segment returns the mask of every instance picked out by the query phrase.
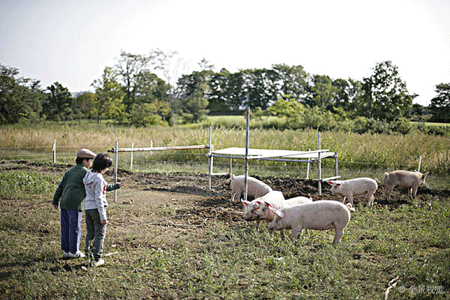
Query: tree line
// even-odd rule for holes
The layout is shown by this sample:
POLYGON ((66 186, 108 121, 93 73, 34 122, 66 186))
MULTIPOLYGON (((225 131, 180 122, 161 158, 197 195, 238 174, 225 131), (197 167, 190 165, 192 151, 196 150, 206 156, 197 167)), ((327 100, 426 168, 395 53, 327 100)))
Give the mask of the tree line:
POLYGON ((82 92, 74 95, 58 81, 45 88, 41 88, 39 80, 20 77, 18 69, 0 64, 0 124, 12 124, 20 122, 34 122, 46 120, 63 121, 81 119, 92 119, 98 122, 102 119, 112 120, 116 123, 137 126, 199 122, 208 115, 241 114, 248 106, 259 115, 273 115, 285 119, 289 123, 303 122, 312 116, 321 116, 322 121, 362 120, 367 124, 381 121, 389 123, 400 120, 428 120, 438 122, 450 122, 450 82, 436 85, 436 95, 428 108, 412 102, 417 95, 409 93, 397 67, 390 60, 376 64, 371 75, 361 80, 353 79, 333 79, 327 75, 310 74, 300 65, 275 64, 269 69, 248 69, 231 72, 226 69, 216 72, 211 64, 204 59, 199 62, 199 70, 178 76, 172 67, 178 53, 156 49, 145 55, 136 55, 122 51, 114 66, 105 67, 100 77, 92 82, 93 91, 82 92))

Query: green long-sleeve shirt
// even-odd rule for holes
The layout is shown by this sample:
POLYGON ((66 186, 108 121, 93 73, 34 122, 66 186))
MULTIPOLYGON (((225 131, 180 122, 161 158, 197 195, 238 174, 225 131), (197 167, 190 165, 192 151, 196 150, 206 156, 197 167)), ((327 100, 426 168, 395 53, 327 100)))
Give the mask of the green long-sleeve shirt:
MULTIPOLYGON (((82 164, 78 164, 67 171, 66 171, 64 175, 55 192, 52 203, 52 204, 57 206, 60 201, 60 208, 63 209, 75 210, 79 210, 83 211, 85 203, 86 193, 83 181, 84 177, 89 170, 82 164)), ((111 191, 116 189, 120 187, 120 183, 116 183, 107 185, 106 190, 111 191)))
POLYGON ((57 205, 60 201, 60 209, 79 210, 84 210, 84 201, 86 196, 85 192, 85 188, 83 183, 83 179, 86 174, 88 170, 86 167, 81 164, 78 164, 67 171, 66 171, 64 175, 55 192, 52 203, 53 205, 57 205))

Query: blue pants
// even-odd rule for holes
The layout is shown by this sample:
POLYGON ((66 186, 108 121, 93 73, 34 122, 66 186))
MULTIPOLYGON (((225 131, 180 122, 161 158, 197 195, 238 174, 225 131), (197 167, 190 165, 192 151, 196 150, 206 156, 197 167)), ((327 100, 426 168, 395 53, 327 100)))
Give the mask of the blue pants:
POLYGON ((61 249, 66 252, 70 252, 74 254, 78 252, 80 247, 81 233, 82 211, 76 210, 71 210, 61 209, 61 249))

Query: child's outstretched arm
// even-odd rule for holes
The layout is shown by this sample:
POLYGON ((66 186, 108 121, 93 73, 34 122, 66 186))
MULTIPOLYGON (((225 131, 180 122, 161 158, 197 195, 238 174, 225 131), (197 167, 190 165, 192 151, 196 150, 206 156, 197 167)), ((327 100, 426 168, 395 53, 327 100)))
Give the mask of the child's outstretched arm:
POLYGON ((119 183, 112 184, 108 184, 106 188, 106 191, 112 191, 118 189, 123 186, 124 186, 124 183, 122 182, 117 182, 119 183))

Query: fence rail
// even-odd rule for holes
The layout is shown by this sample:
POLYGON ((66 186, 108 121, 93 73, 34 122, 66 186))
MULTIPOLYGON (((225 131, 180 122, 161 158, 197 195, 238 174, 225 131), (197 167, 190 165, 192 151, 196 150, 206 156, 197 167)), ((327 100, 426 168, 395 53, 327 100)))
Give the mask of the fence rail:
MULTIPOLYGON (((198 164, 207 166, 207 161, 204 153, 171 152, 160 155, 155 155, 155 153, 134 153, 134 168, 151 170, 151 167, 147 167, 148 163, 171 165, 169 164, 180 165, 191 165, 198 164)), ((13 148, 0 148, 0 160, 15 160, 28 159, 41 162, 53 162, 53 152, 49 146, 46 151, 38 148, 30 147, 15 147, 13 148)), ((412 166, 405 164, 399 164, 377 163, 362 161, 351 161, 339 160, 339 164, 340 168, 344 167, 355 168, 359 166, 372 169, 410 169, 412 166)), ((91 147, 83 145, 81 146, 74 146, 58 147, 56 154, 56 163, 74 163, 76 152, 80 149, 84 147, 91 149, 111 149, 110 145, 105 147, 99 146, 91 147)), ((134 169, 129 167, 130 158, 122 156, 119 164, 119 168, 126 169, 134 169)), ((255 161, 253 167, 267 168, 276 170, 280 168, 273 164, 267 165, 263 165, 255 161)), ((291 166, 288 164, 281 167, 283 169, 303 169, 303 166, 291 166)), ((228 168, 228 163, 224 162, 216 161, 214 166, 228 168)), ((237 160, 232 163, 239 167, 239 161, 237 160)), ((417 168, 418 169, 420 157, 419 156, 417 168)), ((280 174, 284 174, 281 169, 280 174)))

